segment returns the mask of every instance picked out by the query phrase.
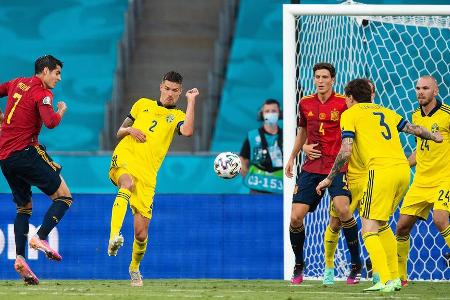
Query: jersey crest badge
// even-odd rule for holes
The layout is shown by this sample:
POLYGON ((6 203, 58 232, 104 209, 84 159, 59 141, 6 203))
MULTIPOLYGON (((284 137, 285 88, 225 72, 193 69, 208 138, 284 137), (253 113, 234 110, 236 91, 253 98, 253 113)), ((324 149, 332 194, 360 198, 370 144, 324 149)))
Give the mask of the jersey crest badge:
POLYGON ((169 123, 173 122, 175 117, 173 116, 175 115, 170 114, 166 116, 166 122, 169 123))
POLYGON ((339 111, 338 111, 335 109, 334 108, 331 112, 330 119, 333 121, 338 121, 339 119, 339 111))
POLYGON ((434 133, 438 131, 439 131, 439 125, 436 123, 434 123, 431 127, 431 132, 434 133))
POLYGON ((319 115, 319 119, 322 120, 326 119, 326 114, 324 113, 320 113, 319 115))
POLYGON ((47 96, 43 98, 42 103, 45 105, 51 105, 51 100, 49 96, 47 96))

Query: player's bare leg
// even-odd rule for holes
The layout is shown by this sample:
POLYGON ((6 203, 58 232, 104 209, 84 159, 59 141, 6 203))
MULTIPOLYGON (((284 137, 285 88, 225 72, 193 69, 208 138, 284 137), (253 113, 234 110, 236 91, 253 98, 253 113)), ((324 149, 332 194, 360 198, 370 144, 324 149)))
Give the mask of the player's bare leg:
POLYGON ((147 244, 148 238, 148 228, 150 220, 142 215, 137 211, 134 215, 134 241, 133 246, 132 259, 129 267, 129 271, 131 279, 131 285, 136 287, 143 286, 143 282, 139 267, 142 260, 146 251, 147 244))
POLYGON ((437 209, 435 209, 433 213, 433 219, 434 223, 441 234, 445 240, 448 247, 450 247, 450 237, 449 216, 449 212, 445 210, 437 209))
POLYGON ((303 254, 303 250, 305 238, 305 230, 303 221, 305 217, 309 210, 309 205, 301 203, 292 203, 291 217, 290 228, 289 227, 291 245, 295 255, 295 265, 292 276, 291 280, 291 284, 301 284, 303 280, 303 271, 304 267, 303 254))

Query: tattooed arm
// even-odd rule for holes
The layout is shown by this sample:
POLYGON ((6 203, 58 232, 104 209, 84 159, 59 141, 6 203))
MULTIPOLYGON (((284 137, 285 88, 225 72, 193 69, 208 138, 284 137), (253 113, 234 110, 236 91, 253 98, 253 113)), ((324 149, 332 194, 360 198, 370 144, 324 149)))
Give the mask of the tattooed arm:
POLYGON ((133 125, 134 121, 134 120, 128 117, 127 116, 118 131, 116 135, 119 141, 127 135, 130 135, 139 142, 144 142, 146 141, 146 137, 144 133, 141 130, 131 127, 133 125))
POLYGON ((431 140, 440 143, 444 140, 443 139, 442 135, 438 132, 436 132, 432 133, 425 128, 421 126, 415 125, 408 122, 406 122, 406 124, 401 131, 404 132, 415 135, 416 136, 426 140, 431 140))
POLYGON ((353 138, 347 137, 342 140, 341 148, 335 160, 332 168, 330 172, 327 177, 318 184, 316 188, 316 192, 321 196, 321 191, 331 185, 333 180, 340 171, 345 164, 348 163, 350 157, 352 153, 353 143, 353 138))
POLYGON ((353 142, 353 138, 345 137, 342 141, 341 147, 339 152, 336 158, 333 166, 331 170, 329 175, 327 177, 331 182, 334 178, 340 171, 345 164, 348 163, 350 157, 352 152, 353 142))

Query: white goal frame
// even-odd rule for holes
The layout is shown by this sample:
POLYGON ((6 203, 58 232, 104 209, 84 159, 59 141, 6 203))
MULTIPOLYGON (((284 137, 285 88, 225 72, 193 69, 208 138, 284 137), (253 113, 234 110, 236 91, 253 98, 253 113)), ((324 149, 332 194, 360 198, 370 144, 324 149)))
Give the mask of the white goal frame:
MULTIPOLYGON (((283 119, 283 141, 284 165, 285 165, 294 145, 296 130, 297 119, 296 112, 296 52, 296 17, 301 15, 366 16, 393 16, 400 15, 423 16, 450 16, 450 5, 352 5, 348 3, 343 4, 329 5, 295 4, 283 4, 283 106, 284 110, 283 119)), ((284 178, 283 226, 284 242, 284 279, 287 280, 291 277, 295 259, 290 243, 289 230, 290 217, 292 202, 292 194, 296 180, 285 177, 284 178)))

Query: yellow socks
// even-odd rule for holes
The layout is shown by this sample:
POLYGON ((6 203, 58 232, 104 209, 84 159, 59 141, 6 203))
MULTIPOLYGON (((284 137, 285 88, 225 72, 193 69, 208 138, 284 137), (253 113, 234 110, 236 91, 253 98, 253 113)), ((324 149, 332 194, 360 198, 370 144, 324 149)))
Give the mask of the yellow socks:
POLYGON ((397 247, 397 242, 394 234, 388 224, 380 227, 378 232, 380 240, 383 246, 383 248, 386 254, 388 268, 390 271, 391 279, 397 279, 399 276, 398 268, 397 247))
POLYGON ((378 232, 366 232, 363 236, 363 240, 366 248, 369 254, 374 269, 376 269, 380 276, 382 284, 387 282, 387 281, 392 279, 388 268, 386 255, 380 240, 378 232))
POLYGON ((443 237, 448 247, 450 247, 450 225, 442 231, 441 234, 443 237))
POLYGON ((398 276, 399 274, 401 280, 407 280, 408 278, 408 272, 407 268, 409 249, 409 235, 405 236, 401 236, 397 235, 397 252, 398 272, 398 276))
POLYGON ((133 244, 132 259, 129 267, 130 271, 131 271, 135 272, 139 270, 140 261, 141 262, 146 251, 148 238, 145 241, 141 242, 135 239, 133 244))
POLYGON ((118 235, 121 229, 127 209, 129 200, 131 196, 131 193, 128 189, 120 188, 114 202, 112 209, 111 221, 110 240, 116 235, 118 235))
POLYGON ((335 232, 331 229, 329 225, 328 225, 325 232, 324 239, 325 261, 326 268, 334 268, 334 260, 335 252, 337 247, 339 236, 339 232, 335 232))

